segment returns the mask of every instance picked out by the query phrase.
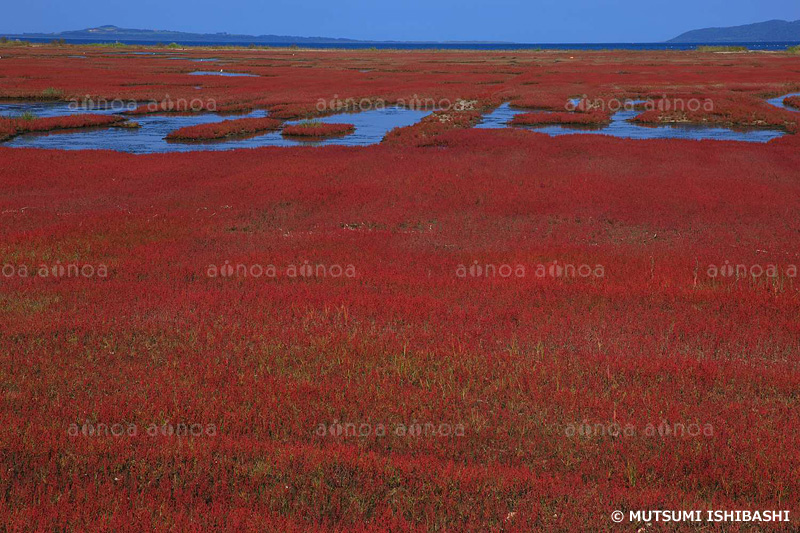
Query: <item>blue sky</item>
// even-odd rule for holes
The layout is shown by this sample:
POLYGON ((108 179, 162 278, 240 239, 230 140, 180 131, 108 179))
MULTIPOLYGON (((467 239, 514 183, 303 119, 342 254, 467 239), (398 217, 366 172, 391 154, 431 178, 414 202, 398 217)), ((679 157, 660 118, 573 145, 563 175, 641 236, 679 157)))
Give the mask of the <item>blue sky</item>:
POLYGON ((126 27, 213 33, 217 32, 338 37, 375 40, 494 40, 537 43, 580 42, 651 42, 665 40, 688 30, 711 26, 729 26, 773 19, 800 20, 800 0, 671 0, 667 2, 646 2, 634 0, 404 0, 388 3, 377 0, 226 0, 139 0, 135 2, 114 2, 94 0, 26 0, 22 2, 8 2, 3 6, 0 31, 10 33, 61 31, 110 24, 126 27))

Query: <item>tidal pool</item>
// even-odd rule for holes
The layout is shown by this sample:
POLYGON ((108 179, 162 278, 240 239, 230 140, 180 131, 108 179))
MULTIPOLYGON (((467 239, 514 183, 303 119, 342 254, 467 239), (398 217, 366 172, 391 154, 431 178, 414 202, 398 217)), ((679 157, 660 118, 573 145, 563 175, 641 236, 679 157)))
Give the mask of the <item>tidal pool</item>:
POLYGON ((196 62, 206 62, 219 61, 219 58, 198 58, 184 57, 177 56, 173 57, 168 57, 164 59, 171 60, 182 60, 196 62))
MULTIPOLYGON (((105 149, 133 153, 150 153, 204 151, 217 151, 266 146, 326 146, 330 145, 363 146, 379 143, 388 132, 395 128, 413 125, 422 119, 428 112, 395 107, 352 113, 344 113, 318 118, 319 122, 334 123, 351 123, 356 127, 355 132, 347 136, 315 140, 300 140, 284 138, 279 131, 268 132, 250 137, 198 142, 183 142, 167 141, 163 138, 169 133, 179 128, 240 118, 254 118, 267 116, 266 110, 257 110, 247 114, 231 115, 220 115, 216 113, 142 115, 130 116, 130 121, 140 123, 141 128, 135 129, 105 127, 20 135, 0 144, 0 146, 51 149, 74 150, 105 149)), ((28 111, 39 117, 47 117, 86 113, 113 114, 123 110, 106 108, 78 110, 66 103, 0 103, 0 116, 19 115, 28 111)), ((286 121, 292 124, 302 121, 286 121)))
POLYGON ((509 123, 516 115, 535 111, 513 108, 506 102, 484 117, 477 128, 501 128, 512 127, 532 130, 552 136, 584 134, 600 134, 632 139, 684 139, 701 140, 705 139, 753 142, 767 142, 786 134, 778 130, 760 129, 736 130, 722 127, 706 126, 690 124, 668 125, 644 125, 630 121, 642 111, 623 109, 613 114, 609 124, 596 126, 570 125, 513 126, 509 123))
POLYGON ((794 112, 800 112, 800 110, 790 107, 784 104, 783 100, 788 97, 800 96, 800 93, 791 93, 778 97, 766 100, 768 103, 774 106, 787 110, 794 112))
POLYGON ((188 74, 190 75, 201 76, 213 76, 236 77, 259 77, 258 75, 246 73, 227 72, 221 71, 194 71, 188 74))

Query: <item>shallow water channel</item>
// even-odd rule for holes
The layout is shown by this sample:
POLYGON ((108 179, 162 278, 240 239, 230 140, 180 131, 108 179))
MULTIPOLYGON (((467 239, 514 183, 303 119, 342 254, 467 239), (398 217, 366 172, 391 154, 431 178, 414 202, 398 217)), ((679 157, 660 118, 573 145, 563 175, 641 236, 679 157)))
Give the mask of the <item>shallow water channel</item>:
MULTIPOLYGON (((0 146, 73 150, 106 149, 134 153, 182 152, 208 150, 227 150, 268 146, 324 146, 329 145, 362 146, 379 143, 388 132, 397 127, 410 126, 422 119, 428 112, 395 107, 390 107, 354 113, 345 113, 318 118, 319 122, 334 123, 349 123, 355 125, 355 132, 347 136, 307 141, 284 138, 278 130, 244 138, 233 138, 203 142, 174 142, 165 140, 166 135, 179 128, 240 118, 254 118, 267 116, 266 110, 257 110, 248 114, 222 115, 215 113, 199 113, 188 115, 168 114, 152 114, 131 116, 130 120, 142 126, 137 129, 106 127, 68 130, 45 133, 35 133, 20 135, 0 144, 0 146)), ((121 113, 122 109, 75 109, 66 103, 25 103, 0 103, 0 116, 17 116, 27 112, 32 113, 38 117, 49 117, 88 113, 110 114, 121 113)), ((287 121, 291 124, 299 121, 287 121)))
MULTIPOLYGON (((642 111, 624 108, 613 114, 609 124, 597 126, 571 125, 511 126, 510 122, 517 114, 536 112, 529 110, 514 108, 506 102, 484 117, 477 128, 502 128, 511 127, 528 129, 553 136, 575 134, 600 134, 632 139, 666 139, 671 138, 700 140, 705 139, 756 142, 766 142, 786 134, 782 131, 767 129, 758 129, 736 130, 727 128, 689 124, 667 125, 644 125, 630 121, 642 111)), ((774 100, 783 100, 784 96, 774 100)))

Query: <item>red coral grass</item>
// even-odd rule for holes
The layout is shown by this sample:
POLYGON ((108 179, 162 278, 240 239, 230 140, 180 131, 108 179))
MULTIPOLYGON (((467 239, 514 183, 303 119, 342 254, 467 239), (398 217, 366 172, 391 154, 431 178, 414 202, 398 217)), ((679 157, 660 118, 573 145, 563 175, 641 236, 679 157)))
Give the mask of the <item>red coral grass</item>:
POLYGON ((276 130, 280 128, 282 121, 271 118, 242 118, 213 123, 191 126, 178 129, 169 133, 165 139, 169 140, 192 141, 221 139, 231 137, 248 136, 263 132, 276 130))
POLYGON ((12 122, 8 120, 0 119, 0 142, 8 139, 16 135, 17 131, 12 122))
MULTIPOLYGON (((715 108, 693 112, 659 109, 652 120, 779 124, 799 118, 788 109, 769 109, 763 98, 800 91, 797 58, 781 54, 728 55, 673 51, 424 51, 187 49, 186 57, 216 57, 262 78, 204 78, 201 91, 172 62, 101 47, 31 45, 4 48, 0 62, 0 97, 33 97, 56 85, 68 95, 94 94, 134 102, 198 96, 272 110, 326 113, 331 101, 358 94, 394 102, 413 94, 480 102, 472 111, 438 110, 417 124, 392 131, 380 146, 266 147, 250 150, 137 155, 109 152, 0 148, 0 530, 7 531, 525 531, 609 531, 613 510, 791 510, 791 523, 674 523, 675 531, 795 531, 800 499, 800 136, 790 135, 765 143, 677 140, 631 140, 598 135, 546 136, 512 128, 474 129, 487 101, 524 103, 563 112, 568 99, 587 94, 597 110, 607 98, 710 97, 715 108), (81 264, 95 267, 93 276, 50 274, 80 271, 81 264), (353 277, 330 271, 353 264, 353 277)), ((18 128, 5 119, 0 133, 14 135, 18 128)))
POLYGON ((428 146, 437 144, 436 137, 453 130, 470 128, 480 123, 483 111, 472 110, 470 111, 438 111, 426 116, 417 124, 401 128, 395 128, 387 134, 384 140, 386 144, 413 146, 428 146))
MULTIPOLYGON (((322 114, 311 102, 303 104, 291 103, 285 103, 269 105, 269 112, 272 117, 288 120, 300 118, 309 118, 322 114)), ((262 100, 256 102, 260 105, 266 102, 262 100)))
POLYGON ((551 113, 545 112, 539 113, 527 113, 515 115, 510 123, 517 126, 534 125, 559 124, 592 125, 600 125, 607 124, 610 119, 608 114, 600 112, 574 113, 576 112, 555 112, 551 113))
POLYGON ((795 109, 800 110, 800 96, 791 96, 793 97, 788 97, 783 100, 783 102, 786 106, 791 107, 795 109))
POLYGON ((29 119, 23 118, 0 118, 0 138, 7 138, 26 133, 39 132, 47 132, 61 130, 118 125, 126 124, 127 118, 115 115, 81 114, 55 117, 33 118, 29 119))
POLYGON ((311 121, 285 126, 282 131, 282 135, 289 137, 299 137, 320 138, 349 135, 355 131, 355 126, 351 124, 341 123, 327 123, 311 121))
POLYGON ((709 94, 707 95, 684 95, 659 99, 654 101, 650 108, 635 117, 632 121, 647 124, 672 124, 685 123, 716 126, 747 128, 775 128, 782 129, 790 133, 797 133, 800 119, 787 111, 768 104, 762 99, 748 95, 732 94, 709 94))

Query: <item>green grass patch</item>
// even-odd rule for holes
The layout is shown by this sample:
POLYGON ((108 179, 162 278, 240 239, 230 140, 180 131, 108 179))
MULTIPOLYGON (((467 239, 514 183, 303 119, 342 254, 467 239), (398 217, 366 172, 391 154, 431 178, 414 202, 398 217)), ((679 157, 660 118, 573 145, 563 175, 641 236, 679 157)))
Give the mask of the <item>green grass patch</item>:
POLYGON ((49 88, 44 89, 41 94, 43 98, 52 99, 60 99, 64 97, 64 92, 60 89, 52 87, 47 87, 49 88))
POLYGON ((712 46, 707 45, 703 46, 698 46, 696 50, 700 52, 747 52, 748 48, 745 46, 712 46))

